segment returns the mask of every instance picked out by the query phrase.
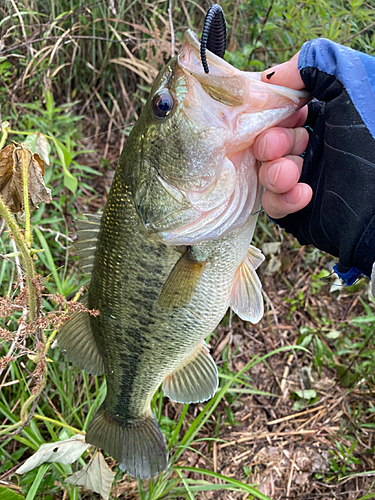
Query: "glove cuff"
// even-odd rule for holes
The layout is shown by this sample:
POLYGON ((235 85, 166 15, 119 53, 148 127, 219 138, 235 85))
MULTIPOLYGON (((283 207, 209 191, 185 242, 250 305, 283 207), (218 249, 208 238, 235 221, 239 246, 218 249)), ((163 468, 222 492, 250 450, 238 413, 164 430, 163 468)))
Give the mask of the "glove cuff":
POLYGON ((333 269, 338 276, 344 281, 347 286, 352 286, 359 277, 363 273, 354 267, 353 267, 348 271, 344 273, 340 272, 338 268, 338 264, 333 265, 333 269))
POLYGON ((353 264, 357 267, 368 277, 374 272, 373 266, 373 262, 375 249, 375 214, 370 220, 355 248, 353 256, 353 264))
POLYGON ((339 81, 345 89, 371 135, 375 140, 375 57, 357 51, 326 39, 321 38, 304 43, 301 49, 298 62, 298 68, 307 90, 320 100, 329 101, 335 97, 340 88, 335 81, 339 81))

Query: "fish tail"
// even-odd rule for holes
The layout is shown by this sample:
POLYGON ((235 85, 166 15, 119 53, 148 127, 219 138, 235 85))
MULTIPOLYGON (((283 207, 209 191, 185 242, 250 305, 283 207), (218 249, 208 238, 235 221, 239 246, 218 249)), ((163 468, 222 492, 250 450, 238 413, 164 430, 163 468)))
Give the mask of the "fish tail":
POLYGON ((164 439, 154 414, 151 412, 140 419, 129 421, 124 425, 118 424, 102 406, 101 406, 91 422, 86 434, 86 442, 96 446, 104 450, 120 463, 120 468, 134 477, 144 479, 150 478, 159 474, 167 468, 167 457, 164 439))

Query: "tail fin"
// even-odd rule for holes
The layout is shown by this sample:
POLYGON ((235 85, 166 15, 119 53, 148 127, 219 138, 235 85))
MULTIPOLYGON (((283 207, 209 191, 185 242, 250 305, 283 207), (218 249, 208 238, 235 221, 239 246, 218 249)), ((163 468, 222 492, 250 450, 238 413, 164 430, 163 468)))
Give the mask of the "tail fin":
POLYGON ((143 418, 136 421, 131 421, 123 426, 114 421, 106 410, 101 406, 91 422, 86 435, 86 442, 101 448, 114 458, 120 463, 120 468, 136 478, 146 479, 156 476, 166 469, 167 465, 167 457, 164 439, 153 412, 143 418))

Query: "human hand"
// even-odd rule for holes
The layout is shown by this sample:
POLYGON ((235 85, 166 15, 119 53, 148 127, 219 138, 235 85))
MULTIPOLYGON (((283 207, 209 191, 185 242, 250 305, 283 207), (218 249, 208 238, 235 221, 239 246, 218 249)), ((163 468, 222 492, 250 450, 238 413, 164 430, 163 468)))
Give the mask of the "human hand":
POLYGON ((254 149, 255 155, 264 162, 260 172, 261 183, 266 187, 263 200, 263 206, 279 225, 295 236, 301 244, 313 244, 318 248, 338 257, 339 261, 335 269, 347 284, 352 284, 361 273, 370 276, 372 265, 375 260, 375 82, 375 58, 324 39, 317 39, 303 45, 301 52, 288 62, 268 70, 262 76, 262 80, 296 89, 306 88, 316 98, 308 106, 307 123, 311 135, 299 128, 306 117, 306 111, 302 110, 287 123, 263 133, 257 139, 254 149), (298 156, 307 145, 303 162, 298 156), (300 183, 296 180, 301 171, 300 183))
MULTIPOLYGON (((253 147, 253 151, 257 159, 263 162, 259 172, 260 181, 265 189, 262 200, 263 208, 271 218, 280 218, 300 210, 310 202, 312 195, 312 189, 308 184, 298 183, 302 170, 303 160, 300 156, 307 148, 309 136, 307 130, 302 127, 306 121, 308 111, 306 106, 278 126, 267 130, 258 136, 253 147)), ((280 85, 297 90, 303 89, 304 85, 298 69, 298 60, 299 52, 290 61, 267 70, 262 75, 262 81, 269 83, 267 76, 275 70, 271 84, 280 85)))

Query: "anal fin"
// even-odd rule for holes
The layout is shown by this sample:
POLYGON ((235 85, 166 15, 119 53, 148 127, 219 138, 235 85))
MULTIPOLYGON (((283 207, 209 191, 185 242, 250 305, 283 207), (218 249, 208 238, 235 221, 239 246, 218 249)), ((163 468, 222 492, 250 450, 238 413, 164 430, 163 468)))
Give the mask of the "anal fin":
POLYGON ((171 400, 181 403, 196 403, 205 401, 213 397, 218 387, 218 374, 216 365, 209 353, 209 349, 203 341, 189 359, 188 359, 176 370, 165 379, 163 385, 163 389, 165 393, 171 400))
POLYGON ((230 306, 235 313, 242 319, 250 322, 254 324, 259 322, 263 316, 264 310, 263 300, 261 290, 262 286, 256 272, 257 267, 263 262, 264 257, 260 250, 253 246, 250 246, 246 259, 242 262, 237 271, 235 277, 231 292, 230 301, 230 306))
POLYGON ((183 307, 189 303, 203 273, 206 263, 205 261, 197 261, 190 247, 183 256, 177 261, 165 283, 159 298, 159 302, 164 308, 183 307))
MULTIPOLYGON (((57 342, 61 350, 74 365, 92 375, 100 375, 104 373, 104 366, 103 359, 100 353, 91 329, 90 318, 90 313, 81 311, 73 314, 72 319, 63 325, 59 332, 57 342)), ((87 301, 87 296, 80 301, 86 305, 87 301)))

